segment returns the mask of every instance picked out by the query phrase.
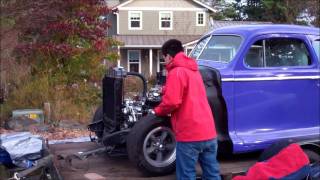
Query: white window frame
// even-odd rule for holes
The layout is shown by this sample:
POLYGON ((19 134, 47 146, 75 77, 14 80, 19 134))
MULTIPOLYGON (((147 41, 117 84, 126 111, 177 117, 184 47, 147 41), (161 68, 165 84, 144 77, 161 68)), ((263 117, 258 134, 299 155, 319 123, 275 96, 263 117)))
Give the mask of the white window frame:
POLYGON ((206 13, 204 12, 197 12, 196 15, 196 26, 205 26, 206 20, 205 22, 206 18, 206 13), (199 15, 202 14, 203 16, 203 24, 199 24, 199 15))
POLYGON ((130 64, 139 64, 139 73, 141 73, 141 50, 128 50, 127 53, 127 71, 130 72, 130 64), (130 52, 138 52, 139 54, 139 62, 138 63, 136 62, 130 62, 129 56, 130 52))
MULTIPOLYGON (((160 64, 160 59, 162 55, 161 50, 158 50, 157 55, 158 53, 157 64, 157 72, 160 72, 160 66, 161 62, 160 64)), ((165 64, 165 62, 162 63, 165 64)))
POLYGON ((131 30, 142 30, 143 22, 142 11, 128 11, 128 29, 131 30), (139 13, 140 15, 140 27, 131 27, 131 19, 132 13, 139 13))
POLYGON ((172 30, 173 28, 173 12, 171 11, 160 11, 159 14, 159 30, 172 30), (162 27, 161 18, 161 14, 166 14, 169 13, 170 15, 170 27, 169 28, 165 27, 162 27))

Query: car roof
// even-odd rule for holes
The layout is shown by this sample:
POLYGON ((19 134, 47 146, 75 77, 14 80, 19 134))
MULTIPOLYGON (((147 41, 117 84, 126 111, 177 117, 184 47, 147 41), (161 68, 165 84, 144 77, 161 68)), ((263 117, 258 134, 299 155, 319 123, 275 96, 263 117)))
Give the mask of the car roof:
POLYGON ((212 31, 208 34, 236 34, 244 36, 257 35, 267 34, 276 33, 280 33, 301 34, 320 35, 320 29, 318 28, 305 26, 297 25, 290 25, 270 24, 260 24, 258 25, 240 25, 223 27, 212 31))

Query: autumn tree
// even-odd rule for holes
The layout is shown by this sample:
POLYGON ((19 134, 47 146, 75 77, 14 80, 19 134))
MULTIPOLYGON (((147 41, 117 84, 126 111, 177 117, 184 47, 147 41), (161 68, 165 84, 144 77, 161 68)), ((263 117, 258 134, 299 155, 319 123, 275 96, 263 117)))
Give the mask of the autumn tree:
POLYGON ((10 89, 10 93, 4 109, 10 110, 14 108, 32 108, 36 107, 41 108, 44 102, 51 102, 54 116, 57 121, 63 118, 75 118, 81 120, 89 118, 91 109, 100 101, 100 93, 99 84, 106 67, 106 63, 112 64, 117 57, 117 53, 113 49, 119 43, 106 36, 107 29, 111 27, 105 18, 107 14, 111 12, 103 0, 34 0, 20 1, 10 0, 3 4, 2 3, 3 17, 12 17, 15 29, 17 29, 19 33, 18 37, 19 43, 15 49, 14 55, 19 63, 28 63, 28 68, 29 76, 25 76, 23 82, 11 84, 10 89))
POLYGON ((303 1, 291 0, 236 0, 232 3, 221 0, 216 0, 212 2, 218 3, 218 6, 215 4, 212 6, 215 7, 219 7, 217 12, 212 15, 214 19, 234 20, 255 21, 260 21, 277 23, 296 24, 305 24, 317 26, 319 27, 320 23, 320 15, 319 10, 320 4, 319 0, 307 0, 303 1))

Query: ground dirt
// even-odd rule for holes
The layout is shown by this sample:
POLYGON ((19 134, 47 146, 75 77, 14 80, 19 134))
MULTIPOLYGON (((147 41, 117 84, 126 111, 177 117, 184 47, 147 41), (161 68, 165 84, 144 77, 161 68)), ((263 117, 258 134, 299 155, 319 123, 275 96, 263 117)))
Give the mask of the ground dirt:
POLYGON ((0 134, 4 134, 18 132, 27 131, 35 135, 40 135, 43 139, 48 140, 59 140, 75 138, 89 136, 90 133, 84 125, 79 125, 79 123, 75 123, 71 121, 64 121, 62 122, 61 122, 59 127, 56 127, 45 124, 37 124, 26 126, 23 125, 23 129, 14 128, 9 130, 4 128, 0 127, 0 134))
MULTIPOLYGON (((78 160, 73 162, 73 168, 66 164, 64 160, 56 160, 55 163, 62 177, 66 180, 124 180, 134 179, 140 180, 144 179, 161 180, 175 180, 175 174, 159 177, 148 177, 139 172, 135 166, 131 164, 127 157, 110 157, 105 154, 99 154, 101 155, 93 156, 89 157, 87 160, 83 161, 78 160)), ((228 160, 226 159, 220 160, 221 174, 223 174, 226 179, 231 179, 231 172, 236 173, 245 171, 252 165, 256 162, 257 156, 256 154, 252 155, 238 156, 232 159, 228 160)), ((74 153, 81 151, 86 151, 94 149, 99 146, 92 142, 86 142, 84 143, 78 143, 60 144, 50 145, 49 148, 54 155, 64 155, 74 153)), ((197 174, 200 175, 201 173, 199 166, 197 168, 197 174)))

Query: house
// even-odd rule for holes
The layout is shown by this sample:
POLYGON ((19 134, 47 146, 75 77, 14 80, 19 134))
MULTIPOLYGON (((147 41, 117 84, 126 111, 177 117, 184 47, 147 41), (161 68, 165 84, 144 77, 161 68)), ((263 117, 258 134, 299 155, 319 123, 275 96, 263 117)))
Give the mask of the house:
POLYGON ((118 52, 120 57, 118 61, 118 66, 122 66, 128 71, 141 73, 148 77, 152 76, 164 69, 164 60, 161 53, 161 47, 164 42, 173 38, 180 40, 182 42, 187 54, 191 51, 193 47, 200 37, 210 30, 220 27, 233 25, 254 24, 258 22, 232 21, 214 21, 208 16, 216 10, 199 0, 119 0, 107 0, 107 5, 112 8, 114 13, 109 15, 108 20, 112 25, 107 34, 124 44, 118 47, 118 52))
POLYGON ((161 47, 164 42, 173 38, 179 39, 183 43, 185 50, 189 52, 192 48, 192 45, 205 33, 210 29, 208 25, 209 19, 209 13, 216 11, 211 7, 197 0, 135 0, 121 1, 117 6, 114 0, 109 2, 109 7, 111 6, 114 12, 108 20, 113 24, 113 28, 107 33, 112 37, 123 43, 123 45, 118 47, 120 58, 118 61, 118 65, 123 67, 127 70, 133 72, 138 72, 144 74, 147 78, 159 72, 164 68, 164 61, 161 52, 161 47))

